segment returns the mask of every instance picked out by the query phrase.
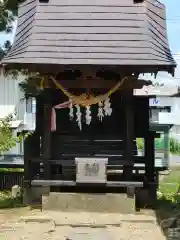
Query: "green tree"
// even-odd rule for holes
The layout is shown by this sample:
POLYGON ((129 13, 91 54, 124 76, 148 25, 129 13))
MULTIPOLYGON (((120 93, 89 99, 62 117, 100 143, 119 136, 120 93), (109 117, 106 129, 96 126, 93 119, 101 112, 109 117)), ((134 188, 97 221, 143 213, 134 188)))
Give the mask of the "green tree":
POLYGON ((0 32, 4 32, 8 33, 12 32, 13 26, 13 24, 17 15, 18 0, 4 0, 0 1, 0 32))
MULTIPOLYGON (((18 4, 24 1, 25 0, 0 0, 0 32, 9 33, 11 33, 13 29, 13 25, 15 20, 17 16, 18 8, 18 4)), ((2 60, 2 59, 10 48, 11 46, 11 45, 10 41, 7 41, 3 44, 5 45, 0 46, 0 60, 2 60)))
POLYGON ((1 120, 0 121, 0 154, 4 154, 2 153, 6 152, 16 145, 16 144, 18 140, 17 138, 13 136, 13 133, 11 127, 11 122, 13 118, 13 114, 12 114, 1 120))
MULTIPOLYGON (((0 3, 0 32, 4 32, 6 34, 11 33, 13 29, 13 24, 15 20, 17 15, 18 3, 22 1, 16 0, 1 0, 0 3)), ((5 118, 0 120, 0 154, 2 154, 6 152, 16 145, 16 143, 20 141, 22 137, 17 137, 13 136, 13 133, 11 127, 11 122, 13 118, 13 113, 11 114, 5 118)), ((11 47, 11 43, 10 41, 6 41, 1 47, 0 45, 0 62, 2 59, 7 53, 11 47)))
POLYGON ((7 53, 11 47, 11 42, 10 41, 6 41, 3 46, 0 47, 0 62, 2 60, 7 53))

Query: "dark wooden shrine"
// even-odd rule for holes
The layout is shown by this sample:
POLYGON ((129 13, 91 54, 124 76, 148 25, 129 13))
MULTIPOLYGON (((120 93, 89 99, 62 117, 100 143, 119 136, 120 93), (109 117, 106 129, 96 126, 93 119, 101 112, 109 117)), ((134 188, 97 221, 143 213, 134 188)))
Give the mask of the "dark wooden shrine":
POLYGON ((19 20, 15 38, 12 48, 3 62, 5 68, 22 69, 27 69, 31 72, 38 72, 40 76, 44 77, 46 83, 43 91, 37 96, 36 129, 33 135, 28 137, 25 141, 24 157, 25 161, 25 188, 31 188, 35 186, 49 186, 49 191, 86 191, 117 191, 126 188, 128 193, 141 188, 147 189, 155 195, 157 185, 154 166, 154 138, 156 133, 149 129, 149 101, 147 97, 133 96, 133 88, 143 87, 138 78, 140 73, 152 73, 156 75, 159 71, 165 71, 173 74, 176 65, 169 49, 166 31, 165 10, 164 5, 157 1, 111 0, 51 0, 47 1, 27 0, 19 8, 19 20), (55 132, 51 132, 51 119, 52 107, 64 101, 68 100, 62 92, 53 85, 50 76, 52 76, 71 92, 78 95, 89 90, 95 94, 105 93, 126 75, 128 78, 120 89, 111 96, 112 107, 113 111, 111 117, 105 117, 103 122, 99 122, 96 116, 97 112, 96 104, 92 106, 92 122, 88 127, 84 122, 82 132, 78 129, 76 121, 70 121, 68 117, 68 109, 60 109, 56 111, 56 120, 57 126, 55 132), (106 182, 97 184, 89 183, 78 183, 76 170, 77 166, 75 160, 77 158, 104 158, 108 160, 106 166, 106 182), (137 136, 145 139, 145 156, 139 156, 137 152, 136 141, 137 136), (135 167, 135 163, 145 163, 145 174, 139 173, 140 167, 135 167))

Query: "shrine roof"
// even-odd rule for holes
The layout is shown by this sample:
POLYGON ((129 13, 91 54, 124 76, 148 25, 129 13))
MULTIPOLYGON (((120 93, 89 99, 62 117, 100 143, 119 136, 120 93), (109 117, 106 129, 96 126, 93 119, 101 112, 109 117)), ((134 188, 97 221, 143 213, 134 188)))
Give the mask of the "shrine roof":
POLYGON ((13 45, 10 51, 3 61, 3 63, 10 67, 23 68, 27 66, 68 65, 107 65, 140 67, 141 71, 144 67, 144 72, 148 72, 167 71, 173 74, 176 64, 169 48, 167 36, 166 25, 165 6, 156 0, 146 0, 142 3, 135 4, 133 0, 36 0, 27 0, 19 6, 18 24, 13 45))

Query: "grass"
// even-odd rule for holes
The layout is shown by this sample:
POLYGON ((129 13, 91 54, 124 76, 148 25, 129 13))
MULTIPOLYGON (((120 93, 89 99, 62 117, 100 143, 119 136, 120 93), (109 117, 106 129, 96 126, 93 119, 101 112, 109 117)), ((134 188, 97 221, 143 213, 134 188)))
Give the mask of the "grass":
POLYGON ((0 172, 24 172, 24 169, 20 168, 0 168, 0 172))
POLYGON ((4 192, 0 192, 0 209, 3 209, 23 207, 22 201, 22 197, 20 196, 19 196, 15 199, 11 197, 11 192, 9 191, 2 191, 4 192))
POLYGON ((159 192, 163 194, 166 198, 171 198, 178 192, 180 185, 180 168, 172 168, 169 175, 165 176, 164 177, 160 182, 159 188, 159 192))
POLYGON ((172 168, 170 174, 166 176, 160 181, 158 195, 158 199, 157 203, 156 212, 157 220, 163 231, 166 237, 167 235, 168 237, 168 228, 171 227, 177 227, 177 220, 180 220, 180 196, 178 193, 180 190, 180 167, 172 168))

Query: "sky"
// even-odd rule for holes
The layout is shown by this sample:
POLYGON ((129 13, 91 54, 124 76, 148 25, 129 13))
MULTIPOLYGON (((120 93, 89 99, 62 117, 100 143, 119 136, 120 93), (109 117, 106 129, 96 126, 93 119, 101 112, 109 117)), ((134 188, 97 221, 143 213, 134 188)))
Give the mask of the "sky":
MULTIPOLYGON (((158 0, 161 2, 165 4, 166 8, 167 30, 170 48, 175 59, 178 65, 179 65, 176 69, 175 74, 175 78, 173 78, 169 75, 165 73, 158 73, 156 82, 157 81, 164 83, 164 85, 176 85, 180 86, 180 10, 179 12, 180 6, 180 0, 158 0)), ((9 35, 4 34, 0 34, 0 44, 4 44, 2 43, 5 42, 5 40, 12 40, 15 32, 15 29, 12 34, 7 34, 9 35)), ((150 75, 146 75, 145 78, 149 80, 154 80, 152 76, 150 75)))
MULTIPOLYGON (((173 78, 169 75, 165 73, 160 73, 157 75, 157 79, 158 81, 163 83, 166 85, 176 85, 180 86, 180 39, 180 10, 179 12, 180 6, 180 0, 161 0, 161 2, 165 4, 166 8, 166 12, 167 30, 168 38, 171 51, 175 60, 179 66, 177 66, 175 73, 175 78, 173 78)), ((152 79, 152 77, 148 76, 149 78, 152 79)))

